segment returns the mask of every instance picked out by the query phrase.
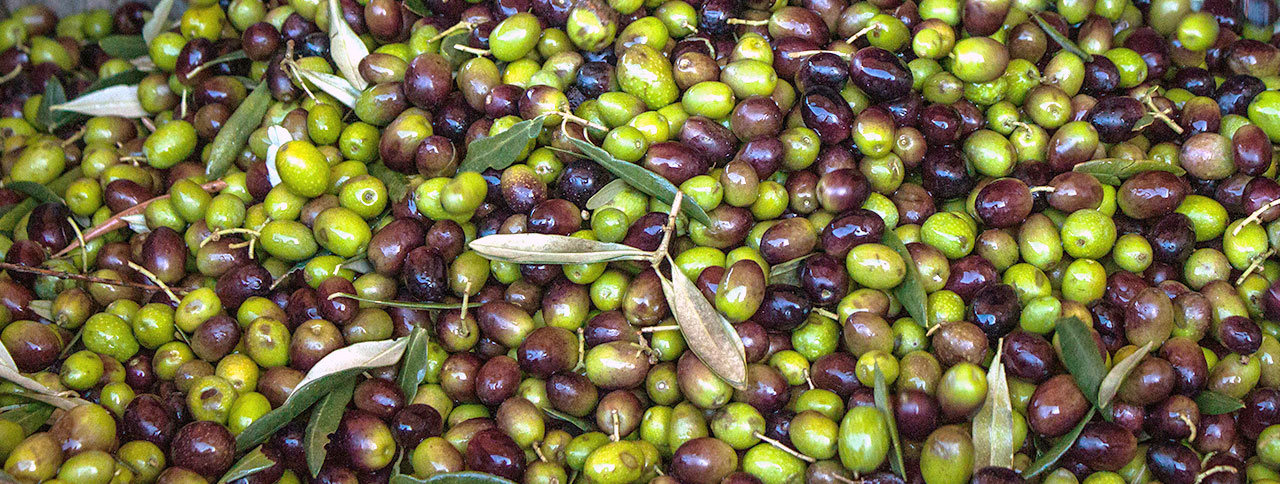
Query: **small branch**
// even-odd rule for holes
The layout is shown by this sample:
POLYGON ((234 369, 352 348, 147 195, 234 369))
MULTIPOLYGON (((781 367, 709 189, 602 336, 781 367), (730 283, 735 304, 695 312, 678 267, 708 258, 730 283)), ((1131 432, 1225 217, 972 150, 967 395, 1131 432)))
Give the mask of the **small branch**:
POLYGON ((176 303, 180 303, 181 299, 176 296, 170 288, 153 273, 144 267, 129 260, 128 266, 133 269, 146 276, 155 283, 176 303))
POLYGON ((670 331, 679 330, 681 326, 675 325, 666 325, 664 326, 654 326, 641 328, 639 331, 642 333, 651 333, 665 331, 670 331))
POLYGON ((1247 268, 1236 281, 1237 286, 1242 285, 1246 278, 1262 266, 1268 258, 1275 254, 1276 249, 1272 248, 1253 257, 1250 264, 1247 268))
MULTIPOLYGON (((155 291, 161 291, 165 289, 161 287, 153 285, 120 280, 109 279, 81 274, 77 274, 35 267, 30 267, 4 262, 0 262, 0 270, 5 270, 13 272, 37 274, 63 279, 70 279, 93 283, 135 288, 144 290, 155 291)), ((185 294, 188 290, 184 288, 178 288, 177 291, 185 294)))
POLYGON ((762 26, 766 26, 769 24, 769 20, 756 20, 738 19, 735 18, 727 20, 727 24, 732 25, 762 26))
POLYGON ((470 53, 474 55, 481 56, 488 56, 492 54, 489 50, 474 48, 469 46, 461 45, 455 45, 454 48, 459 51, 470 53))
POLYGON ((1280 197, 1267 203, 1253 212, 1243 220, 1233 229, 1232 234, 1234 236, 1238 235, 1244 226, 1260 221, 1263 214, 1273 208, 1280 205, 1280 197))
POLYGON ((73 217, 69 216, 67 218, 68 222, 77 236, 77 240, 84 249, 81 250, 82 268, 83 272, 89 272, 89 266, 87 248, 87 243, 82 232, 73 217))
POLYGON ((828 310, 823 308, 814 308, 812 311, 824 317, 840 322, 840 318, 839 315, 828 310))
POLYGON ((471 30, 475 25, 466 21, 462 21, 448 28, 429 39, 427 43, 433 43, 440 40, 457 31, 462 30, 471 30))
POLYGON ((607 127, 603 126, 580 117, 566 110, 558 113, 559 114, 566 119, 599 131, 609 131, 607 127))
MULTIPOLYGON (((126 226, 125 217, 143 212, 147 206, 156 201, 169 198, 167 194, 151 199, 117 213, 102 223, 90 229, 84 233, 84 241, 89 241, 126 226)), ((219 192, 227 186, 226 182, 221 180, 215 180, 200 186, 207 192, 219 192)), ((80 241, 77 240, 58 252, 53 257, 60 257, 80 246, 80 241)))
MULTIPOLYGON (((675 231, 676 222, 683 199, 683 191, 676 190, 675 197, 673 202, 671 208, 666 226, 664 230, 664 234, 659 246, 653 253, 651 261, 651 267, 657 271, 667 251, 672 235, 675 231)), ((678 268, 673 266, 673 270, 679 270, 678 268)))
POLYGON ((856 40, 869 33, 879 28, 878 24, 873 24, 865 27, 851 36, 845 42, 852 45, 856 40))
POLYGON ((774 447, 811 464, 816 462, 816 459, 807 455, 801 453, 787 446, 778 440, 771 438, 758 431, 752 433, 755 437, 769 444, 774 447))

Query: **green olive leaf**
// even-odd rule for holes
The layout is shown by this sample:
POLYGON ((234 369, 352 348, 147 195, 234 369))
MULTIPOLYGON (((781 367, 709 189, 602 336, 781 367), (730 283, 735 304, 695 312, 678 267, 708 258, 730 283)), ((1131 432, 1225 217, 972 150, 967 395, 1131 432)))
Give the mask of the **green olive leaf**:
POLYGON ((696 286, 675 264, 668 254, 667 258, 673 268, 670 279, 660 276, 663 291, 669 303, 671 310, 690 349, 711 371, 736 389, 745 390, 747 382, 747 371, 744 345, 734 327, 721 315, 696 286))
POLYGON ((317 88, 332 96, 341 103, 354 110, 357 101, 361 95, 361 91, 346 79, 335 75, 298 67, 292 68, 299 76, 317 88))
POLYGON ((172 0, 160 0, 156 5, 152 11, 152 16, 143 26, 141 34, 147 46, 151 44, 157 36, 168 28, 170 14, 175 2, 172 0))
POLYGON ((206 177, 211 180, 219 178, 242 152, 252 132, 258 128, 273 100, 270 92, 267 88, 266 83, 262 83, 250 93, 228 119, 213 140, 206 171, 206 177))
POLYGON ((545 413, 551 417, 568 423, 584 432, 590 432, 595 430, 595 426, 589 421, 583 418, 576 417, 556 410, 548 407, 543 409, 545 413))
POLYGON ((1013 411, 1004 367, 1001 360, 1003 343, 1002 338, 997 346, 997 350, 987 374, 988 389, 985 401, 974 419, 972 431, 975 461, 974 467, 979 468, 991 466, 1004 467, 1013 467, 1014 444, 1013 433, 1009 431, 1013 426, 1013 411))
POLYGON ((36 120, 39 125, 44 127, 48 131, 52 131, 56 126, 56 120, 53 115, 52 107, 67 102, 65 90, 61 82, 55 77, 50 77, 46 84, 44 93, 37 109, 36 120))
POLYGON ((1073 171, 1094 175, 1100 182, 1115 186, 1120 185, 1124 180, 1137 174, 1149 171, 1165 171, 1180 176, 1185 175, 1186 171, 1179 166, 1156 160, 1127 160, 1116 158, 1105 158, 1082 163, 1075 166, 1073 171))
POLYGON ((222 484, 246 477, 270 468, 276 462, 267 457, 261 450, 261 446, 248 453, 229 469, 216 483, 222 484))
POLYGON ((906 274, 903 280, 894 291, 895 295, 911 317, 921 326, 927 325, 927 298, 918 268, 908 249, 894 230, 888 229, 884 231, 882 242, 887 246, 899 253, 906 267, 906 274))
POLYGON ((97 80, 86 89, 85 93, 93 92, 110 87, 120 85, 137 85, 149 74, 137 69, 130 69, 111 76, 97 80))
MULTIPOLYGON (((422 310, 454 310, 459 309, 464 306, 459 303, 437 303, 394 301, 382 300, 366 298, 356 295, 344 293, 335 293, 330 295, 330 299, 340 297, 353 299, 359 302, 373 304, 383 306, 422 310)), ((480 306, 480 303, 474 302, 469 302, 466 307, 471 308, 480 306)))
POLYGON ((629 187, 625 180, 619 179, 615 179, 599 189, 586 203, 585 208, 592 211, 596 210, 607 205, 617 196, 629 187))
POLYGON ((523 264, 583 264, 630 260, 649 260, 653 254, 624 244, 602 242, 576 237, 527 233, 520 234, 495 234, 476 239, 469 244, 470 248, 487 259, 523 264))
POLYGON ((878 364, 874 368, 875 375, 873 393, 874 403, 888 426, 893 452, 890 458, 890 467, 894 474, 900 477, 905 477, 905 467, 903 459, 900 436, 896 424, 896 418, 893 408, 891 407, 889 391, 885 377, 878 364))
POLYGON ((237 436, 237 450, 242 451, 259 444, 304 412, 322 397, 351 377, 369 369, 393 365, 399 361, 405 350, 407 338, 357 343, 331 352, 315 364, 298 384, 283 404, 252 423, 237 436))
POLYGON ((1207 415, 1217 415, 1230 413, 1245 407, 1244 403, 1240 400, 1234 397, 1210 390, 1203 390, 1197 394, 1194 399, 1202 414, 1207 415))
POLYGON ((147 41, 140 36, 134 35, 111 35, 103 38, 98 42, 99 47, 106 53, 112 57, 124 59, 128 60, 148 56, 149 52, 147 45, 147 41))
POLYGON ((767 282, 769 284, 785 284, 798 286, 800 279, 800 268, 804 261, 814 255, 812 253, 807 255, 778 264, 771 266, 769 272, 767 282))
POLYGON ((516 162, 519 155, 524 151, 531 141, 537 138, 541 132, 545 116, 540 116, 533 119, 518 122, 505 131, 474 141, 468 145, 465 158, 457 170, 461 172, 481 172, 490 168, 501 170, 516 162))
POLYGON ((304 440, 305 453, 308 467, 312 477, 316 477, 325 461, 327 454, 326 447, 330 440, 330 435, 336 431, 339 425, 346 407, 353 397, 355 379, 352 375, 335 384, 330 390, 313 408, 305 429, 304 440))
POLYGON ((464 29, 455 32, 444 37, 440 42, 439 52, 451 65, 454 70, 461 66, 464 62, 474 57, 474 54, 457 49, 459 45, 466 46, 470 35, 469 29, 464 29))
POLYGON ((1028 479, 1036 476, 1048 470, 1053 469, 1056 463, 1072 446, 1085 426, 1096 413, 1096 408, 1091 408, 1075 427, 1069 432, 1063 436, 1051 447, 1046 451, 1023 472, 1023 476, 1028 479))
POLYGON ((115 116, 133 119, 145 117, 150 114, 141 106, 137 93, 138 85, 118 85, 85 94, 67 102, 49 106, 51 111, 60 111, 80 114, 90 116, 115 116))
POLYGON ((403 5, 412 12, 422 17, 426 17, 430 16, 430 10, 425 5, 422 0, 405 0, 403 5))
POLYGON ((390 169, 382 161, 368 166, 368 173, 379 180, 383 182, 387 189, 392 201, 397 201, 402 199, 410 192, 408 177, 403 174, 390 169))
POLYGON ((55 193, 47 186, 39 183, 23 181, 11 182, 4 184, 4 187, 14 190, 27 195, 41 203, 65 203, 62 197, 55 193))
MULTIPOLYGON (((38 205, 39 201, 34 198, 29 198, 17 204, 0 207, 0 231, 7 232, 12 232, 17 224, 38 205)), ((46 186, 53 194, 65 193, 67 187, 73 182, 83 176, 82 168, 78 166, 69 170, 57 179, 46 186)), ((75 244, 79 244, 78 239, 75 244)))
POLYGON ((1105 409, 1118 392, 1121 385, 1128 375, 1152 349, 1153 342, 1149 342, 1130 355, 1113 365, 1100 384, 1098 395, 1098 406, 1105 409))
POLYGON ((1079 57, 1085 62, 1092 62, 1093 56, 1083 50, 1071 40, 1060 32, 1046 21, 1044 19, 1039 12, 1032 10, 1025 10, 1036 22, 1046 34, 1049 37, 1063 49, 1079 57))
POLYGON ((1108 370, 1100 354, 1100 350, 1092 335, 1091 330, 1084 322, 1074 316, 1058 319, 1056 326, 1056 331, 1062 351, 1062 361, 1086 398, 1097 407, 1100 385, 1108 370))
MULTIPOLYGON (((678 188, 665 178, 639 165, 619 160, 615 158, 605 150, 586 141, 569 136, 572 143, 589 158, 599 164, 632 187, 669 205, 673 204, 678 188)), ((682 212, 694 220, 708 227, 713 224, 706 211, 696 203, 682 203, 680 207, 682 212)))
POLYGON ((364 90, 369 84, 359 72, 359 63, 370 54, 368 48, 346 21, 339 4, 339 0, 328 0, 330 51, 334 63, 343 77, 357 90, 364 90))
POLYGON ((25 434, 29 435, 35 432, 48 422, 55 409, 53 406, 42 402, 31 402, 20 404, 0 414, 0 419, 7 420, 19 424, 23 429, 25 434))
POLYGON ((430 332, 427 328, 416 325, 410 333, 406 351, 400 370, 397 376, 397 382, 402 391, 405 401, 411 402, 416 395, 419 386, 426 378, 429 363, 428 358, 428 345, 430 338, 430 332))
POLYGON ((491 474, 472 471, 439 474, 436 474, 424 479, 402 474, 397 476, 390 481, 390 484, 515 484, 514 482, 491 474))

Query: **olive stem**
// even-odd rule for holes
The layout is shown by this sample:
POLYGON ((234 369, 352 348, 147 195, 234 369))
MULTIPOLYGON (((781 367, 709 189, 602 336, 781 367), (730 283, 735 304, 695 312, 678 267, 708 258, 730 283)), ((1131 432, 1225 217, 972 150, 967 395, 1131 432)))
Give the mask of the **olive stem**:
POLYGON ((801 453, 789 447, 777 440, 769 437, 760 432, 756 431, 752 434, 757 438, 765 442, 778 449, 783 451, 811 464, 816 462, 816 459, 801 453))
POLYGON ((1267 203, 1253 212, 1236 226, 1233 230, 1232 235, 1235 236, 1239 234, 1243 227, 1255 222, 1260 222, 1262 214, 1270 209, 1280 205, 1280 197, 1267 203))
MULTIPOLYGON (((76 235, 77 239, 82 247, 87 247, 83 234, 74 218, 68 215, 67 220, 76 235)), ((82 270, 84 272, 88 272, 88 263, 87 250, 81 250, 82 270)))
POLYGON ((488 50, 475 48, 468 46, 461 45, 457 45, 453 47, 459 51, 470 53, 479 56, 487 56, 492 53, 488 50))
POLYGON ((810 390, 813 390, 815 387, 814 383, 813 383, 809 369, 806 368, 802 370, 804 379, 810 390))
POLYGON ((681 21, 681 26, 691 31, 692 34, 698 34, 699 32, 697 28, 695 26, 691 25, 686 21, 681 21))
POLYGON ((576 115, 567 111, 558 112, 564 119, 581 124, 589 128, 601 131, 609 131, 607 127, 598 124, 576 115))
POLYGON ((620 420, 618 415, 618 411, 615 409, 610 411, 610 413, 613 426, 611 439, 613 442, 617 442, 621 440, 620 431, 620 420))
POLYGON ((188 99, 188 95, 191 90, 183 90, 180 104, 180 108, 179 112, 180 114, 179 118, 187 118, 188 99))
MULTIPOLYGON (((671 237, 675 230, 676 222, 683 199, 683 194, 681 190, 676 190, 675 196, 664 232, 663 237, 657 249, 652 253, 651 266, 656 272, 659 268, 665 254, 666 254, 671 237)), ((679 268, 673 266, 673 270, 679 270, 679 268)))
POLYGON ((931 335, 943 325, 941 324, 935 324, 931 326, 930 326, 927 331, 926 333, 926 337, 933 336, 931 335))
POLYGON ((8 82, 18 77, 22 70, 22 66, 18 65, 11 71, 0 78, 0 84, 8 82))
MULTIPOLYGON (((89 229, 84 235, 86 242, 94 239, 119 228, 125 227, 127 223, 123 219, 127 216, 142 213, 145 208, 155 201, 171 197, 166 194, 145 201, 127 209, 119 212, 100 224, 89 229)), ((216 180, 200 185, 205 192, 218 192, 226 187, 227 183, 222 180, 216 180)), ((80 246, 79 240, 58 251, 53 257, 59 257, 80 246)))
POLYGON ((1149 108, 1152 115, 1163 122, 1179 135, 1183 134, 1185 130, 1155 105, 1151 94, 1154 90, 1154 87, 1152 91, 1148 91, 1143 97, 1144 104, 1149 108))
POLYGON ((151 132, 155 132, 157 128, 152 120, 148 118, 144 117, 140 119, 141 124, 151 132))
POLYGON ((865 27, 851 36, 846 40, 846 43, 852 44, 858 39, 874 30, 879 29, 878 25, 870 25, 865 27))
POLYGON ((466 283, 462 299, 462 307, 460 310, 460 320, 465 320, 467 315, 467 311, 469 302, 470 292, 472 285, 471 281, 469 279, 466 283))
POLYGON ((466 21, 462 21, 439 33, 428 40, 427 43, 432 43, 441 40, 448 35, 460 30, 468 30, 473 28, 474 24, 466 21))
POLYGON ((830 311, 823 308, 814 308, 812 311, 822 316, 836 321, 840 321, 840 316, 830 311))
POLYGON ((866 482, 860 479, 858 480, 849 479, 849 478, 835 474, 831 474, 832 478, 844 484, 863 484, 866 482))
POLYGON ((681 328, 677 325, 665 325, 663 326, 659 326, 645 327, 640 329, 640 333, 651 333, 663 331, 669 331, 678 330, 681 328))
POLYGON ((580 327, 576 331, 578 338, 578 361, 573 371, 577 371, 582 369, 585 363, 584 352, 585 354, 585 329, 580 327))
POLYGON ((68 139, 62 142, 61 146, 65 148, 66 147, 71 145, 78 141, 86 134, 87 126, 80 129, 68 139))
POLYGON ((1200 484, 1206 477, 1210 475, 1218 472, 1231 471, 1236 471, 1238 474, 1238 469, 1232 466, 1226 465, 1219 465, 1204 471, 1199 474, 1195 479, 1194 484, 1200 484))
POLYGON ((1056 187, 1050 186, 1036 186, 1029 189, 1030 193, 1047 192, 1051 193, 1056 191, 1056 187))
POLYGON ((538 457, 539 461, 546 462, 547 459, 541 450, 539 445, 532 445, 531 447, 537 457, 538 457))
POLYGON ((714 46, 710 40, 704 37, 694 37, 695 40, 698 40, 706 44, 709 50, 709 55, 712 59, 716 59, 716 50, 714 46))
POLYGON ((1236 281, 1237 286, 1242 284, 1248 276, 1249 276, 1255 271, 1270 257, 1275 254, 1275 249, 1273 248, 1253 257, 1250 264, 1247 268, 1236 281))
POLYGON ((1183 413, 1179 413, 1179 419, 1183 421, 1189 428, 1191 433, 1187 439, 1190 443, 1190 441, 1194 441, 1197 434, 1197 429, 1195 424, 1187 415, 1183 413))
POLYGON ((256 238, 261 236, 260 232, 255 230, 242 228, 230 228, 216 231, 205 237, 201 242, 199 246, 201 249, 211 242, 218 241, 222 235, 235 234, 248 234, 256 238))
POLYGON ((73 336, 69 341, 64 348, 63 352, 60 354, 60 358, 65 358, 71 351, 77 342, 81 339, 84 327, 83 324, 73 336))
POLYGON ((850 54, 843 52, 831 50, 823 50, 809 50, 792 52, 787 55, 794 57, 803 57, 823 53, 830 53, 847 59, 851 57, 850 54))
MULTIPOLYGON (((11 263, 4 262, 0 262, 0 270, 6 270, 14 272, 38 274, 63 279, 67 279, 78 280, 93 283, 103 284, 126 287, 131 287, 146 290, 161 290, 161 287, 148 284, 137 283, 126 281, 109 279, 79 274, 65 272, 35 267, 29 267, 11 263)), ((179 288, 178 290, 185 293, 186 289, 179 288)))
POLYGON ((732 25, 764 26, 766 26, 769 24, 769 20, 766 19, 762 20, 752 20, 732 18, 727 20, 727 24, 732 25))
POLYGON ((144 267, 129 260, 128 266, 133 269, 146 276, 162 289, 175 303, 180 303, 181 299, 176 296, 170 288, 153 273, 144 267))

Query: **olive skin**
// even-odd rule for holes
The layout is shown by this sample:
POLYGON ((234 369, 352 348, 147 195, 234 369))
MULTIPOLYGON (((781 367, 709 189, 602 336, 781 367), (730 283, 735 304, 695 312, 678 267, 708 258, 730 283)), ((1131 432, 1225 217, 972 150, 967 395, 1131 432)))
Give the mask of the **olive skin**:
POLYGON ((1072 377, 1066 374, 1053 377, 1038 385, 1028 404, 1028 424, 1031 429, 1047 437, 1061 436, 1071 430, 1084 415, 1090 405, 1076 385, 1072 377))
POLYGON ((228 469, 234 461, 235 444, 233 436, 226 428, 216 423, 207 421, 198 421, 183 426, 174 436, 170 453, 170 458, 175 465, 185 467, 203 475, 220 475, 228 469))

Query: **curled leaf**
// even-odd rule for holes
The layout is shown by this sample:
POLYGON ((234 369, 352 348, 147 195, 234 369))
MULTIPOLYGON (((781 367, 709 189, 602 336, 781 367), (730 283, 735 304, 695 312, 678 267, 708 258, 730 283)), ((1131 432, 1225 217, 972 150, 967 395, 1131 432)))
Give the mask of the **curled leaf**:
POLYGON ((1062 351, 1062 360, 1086 398, 1096 406, 1098 403, 1099 390, 1102 381, 1108 370, 1100 354, 1100 350, 1088 326, 1076 317, 1066 317, 1058 320, 1055 333, 1058 337, 1062 351))
POLYGON ((296 71, 298 75, 318 88, 348 107, 354 109, 355 105, 361 94, 361 90, 342 77, 299 67, 296 71))
MULTIPOLYGON (((677 187, 665 178, 639 165, 619 160, 615 158, 605 150, 581 139, 569 137, 573 144, 589 158, 596 162, 632 187, 667 204, 673 204, 676 196, 677 187)), ((696 203, 681 203, 681 212, 708 227, 713 224, 704 209, 696 203)))
POLYGON ((174 0, 160 0, 156 5, 152 11, 152 17, 143 25, 142 32, 142 37, 147 45, 150 45, 158 35, 168 28, 170 14, 174 4, 174 0))
POLYGON ((519 156, 528 146, 530 141, 536 139, 541 132, 545 116, 540 116, 533 119, 521 121, 516 123, 508 129, 497 134, 479 139, 468 145, 466 155, 457 171, 481 172, 490 168, 501 170, 513 164, 519 156))
POLYGON ((273 100, 266 84, 262 82, 241 103, 218 132, 213 141, 206 169, 206 178, 213 180, 218 179, 241 153, 253 131, 258 128, 273 100))
POLYGON ((671 279, 661 278, 662 287, 673 314, 690 349, 711 371, 736 389, 745 389, 747 382, 745 350, 740 337, 733 326, 717 311, 696 286, 681 270, 673 269, 671 279))
POLYGON ((1152 349, 1153 342, 1149 342, 1130 355, 1115 364, 1101 381, 1098 394, 1098 406, 1105 409, 1118 392, 1121 385, 1128 375, 1152 349))
POLYGON ((369 55, 368 48, 346 21, 339 4, 339 0, 328 0, 330 52, 335 64, 342 75, 356 90, 364 90, 369 84, 360 73, 358 68, 360 61, 369 55))
POLYGON ((1005 369, 1001 360, 1004 340, 1001 340, 987 374, 987 393, 985 401, 974 420, 972 431, 976 469, 990 466, 1005 467, 1013 467, 1014 444, 1013 433, 1009 431, 1013 426, 1013 411, 1005 369))
POLYGON ((653 254, 622 244, 601 242, 587 239, 566 236, 523 233, 521 234, 496 234, 476 239, 469 244, 470 248, 487 259, 524 264, 581 264, 630 260, 648 260, 653 254))
POLYGON ((142 107, 137 95, 138 85, 117 85, 89 93, 67 102, 50 106, 51 111, 64 111, 93 116, 115 116, 127 118, 140 118, 148 116, 148 112, 142 107))
POLYGON ((327 456, 327 445, 330 440, 330 435, 336 431, 340 423, 346 406, 352 400, 355 384, 354 375, 337 383, 315 406, 305 428, 304 441, 305 452, 308 468, 312 477, 317 476, 327 456))
POLYGON ((771 266, 769 272, 767 280, 769 284, 778 284, 799 285, 799 270, 804 261, 815 254, 809 254, 804 256, 771 266))

